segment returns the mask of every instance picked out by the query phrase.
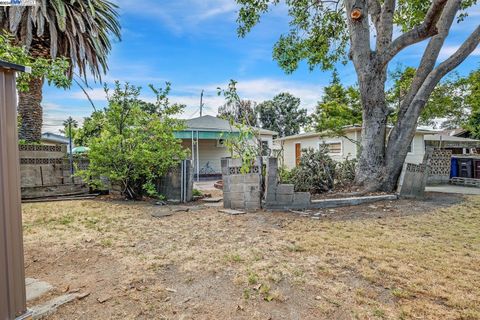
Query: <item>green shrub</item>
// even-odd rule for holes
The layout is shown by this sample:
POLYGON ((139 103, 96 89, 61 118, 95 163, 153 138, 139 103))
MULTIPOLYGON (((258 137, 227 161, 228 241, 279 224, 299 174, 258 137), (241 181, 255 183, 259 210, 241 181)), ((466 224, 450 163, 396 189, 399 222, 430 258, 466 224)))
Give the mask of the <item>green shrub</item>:
POLYGON ((203 196, 203 194, 200 190, 196 189, 193 189, 193 193, 192 191, 193 196, 203 196))
POLYGON ((342 162, 338 162, 335 174, 335 185, 338 186, 345 186, 351 183, 352 183, 355 178, 355 176, 357 161, 356 159, 349 159, 347 158, 346 160, 342 162))
POLYGON ((295 184, 295 191, 307 191, 313 193, 323 193, 333 189, 335 178, 336 163, 328 154, 328 148, 325 146, 321 146, 317 152, 312 148, 303 150, 299 166, 295 167, 291 172, 290 183, 295 184))
POLYGON ((349 185, 355 179, 356 159, 347 159, 342 162, 336 162, 328 155, 329 149, 325 146, 321 146, 319 150, 309 149, 302 150, 302 154, 299 165, 290 171, 283 168, 279 169, 279 174, 281 183, 286 183, 295 184, 295 191, 307 191, 313 194, 328 192, 336 187, 343 187, 349 185))
POLYGON ((103 124, 98 134, 91 138, 89 156, 90 164, 88 169, 79 173, 89 184, 95 187, 101 186, 103 182, 100 177, 106 178, 113 184, 121 186, 122 194, 126 197, 132 199, 138 199, 145 195, 156 196, 155 181, 188 155, 181 145, 181 140, 175 138, 174 132, 184 129, 184 122, 172 117, 182 110, 182 106, 170 104, 166 96, 169 91, 169 83, 166 89, 157 89, 150 85, 150 87, 157 97, 156 102, 152 104, 150 109, 145 109, 145 103, 139 100, 140 88, 132 86, 127 83, 123 87, 117 81, 112 93, 106 88, 108 99, 108 105, 103 111, 103 124))

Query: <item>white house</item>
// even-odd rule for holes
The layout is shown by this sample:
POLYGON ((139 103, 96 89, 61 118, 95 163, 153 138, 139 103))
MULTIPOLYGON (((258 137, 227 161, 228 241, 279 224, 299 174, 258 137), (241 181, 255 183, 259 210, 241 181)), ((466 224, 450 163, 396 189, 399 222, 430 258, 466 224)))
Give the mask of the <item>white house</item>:
MULTIPOLYGON (((182 145, 186 148, 190 150, 191 158, 193 162, 194 169, 196 177, 213 177, 221 175, 221 157, 230 157, 231 155, 227 147, 223 144, 225 138, 232 135, 236 135, 240 132, 236 127, 231 125, 229 121, 208 115, 200 117, 186 120, 186 124, 187 128, 182 131, 176 132, 175 135, 177 138, 182 139, 182 145)), ((277 132, 258 128, 254 128, 258 131, 265 148, 272 149, 274 136, 276 136, 277 132)))
MULTIPOLYGON (((355 126, 345 127, 343 137, 327 137, 321 133, 305 133, 281 138, 275 140, 276 148, 280 150, 280 157, 285 167, 292 170, 299 162, 302 150, 310 148, 318 150, 320 146, 325 144, 329 149, 329 153, 332 158, 337 161, 343 161, 346 159, 353 159, 357 157, 359 149, 359 143, 361 139, 361 127, 355 126)), ((410 147, 410 151, 407 156, 406 162, 411 163, 422 163, 425 152, 425 141, 424 136, 436 133, 430 130, 422 130, 418 129, 410 147)))

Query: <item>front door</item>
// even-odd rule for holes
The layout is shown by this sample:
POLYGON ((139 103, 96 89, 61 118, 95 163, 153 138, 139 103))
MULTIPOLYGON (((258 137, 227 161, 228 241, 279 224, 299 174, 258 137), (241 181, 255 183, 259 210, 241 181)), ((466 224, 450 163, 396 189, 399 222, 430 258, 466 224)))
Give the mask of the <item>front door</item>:
POLYGON ((300 163, 301 155, 301 145, 300 143, 296 143, 295 146, 295 161, 297 167, 300 163))

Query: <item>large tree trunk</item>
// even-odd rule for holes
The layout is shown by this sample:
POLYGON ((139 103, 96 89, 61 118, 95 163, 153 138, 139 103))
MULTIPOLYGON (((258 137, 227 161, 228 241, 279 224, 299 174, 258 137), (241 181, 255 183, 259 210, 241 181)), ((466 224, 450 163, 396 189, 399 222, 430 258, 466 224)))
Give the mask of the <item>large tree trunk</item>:
POLYGON ((360 89, 362 98, 363 112, 363 119, 361 149, 356 176, 356 183, 363 186, 367 190, 376 189, 383 176, 385 161, 385 144, 387 124, 387 115, 388 111, 385 99, 384 87, 386 74, 385 70, 378 71, 372 70, 361 79, 360 84, 360 89))
POLYGON ((42 100, 42 96, 43 78, 33 78, 29 84, 29 90, 25 92, 19 92, 19 99, 18 108, 21 124, 19 132, 19 138, 28 142, 39 142, 41 138, 43 119, 43 113, 41 104, 42 100))
POLYGON ((448 73, 454 69, 472 53, 480 42, 480 26, 478 26, 457 50, 449 58, 437 65, 438 57, 460 6, 462 0, 438 0, 432 1, 423 21, 408 31, 393 39, 393 31, 396 0, 373 1, 367 0, 345 0, 350 36, 350 58, 353 62, 357 73, 362 99, 363 115, 362 148, 356 175, 356 183, 362 186, 367 191, 385 191, 390 192, 395 189, 408 152, 408 148, 415 134, 418 119, 437 83, 448 73), (429 38, 430 39, 420 62, 414 79, 398 111, 397 122, 390 132, 387 145, 386 140, 387 110, 384 91, 386 76, 386 70, 390 61, 404 49, 429 38), (376 28, 376 47, 373 51, 371 47, 370 20, 376 28))

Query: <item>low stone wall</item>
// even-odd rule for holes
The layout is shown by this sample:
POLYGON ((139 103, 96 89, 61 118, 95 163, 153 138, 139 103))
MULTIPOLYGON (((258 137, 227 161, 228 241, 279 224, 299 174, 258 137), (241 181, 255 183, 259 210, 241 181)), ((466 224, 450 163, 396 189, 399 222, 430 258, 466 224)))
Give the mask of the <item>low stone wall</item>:
MULTIPOLYGON (((71 177, 70 166, 66 151, 66 146, 34 145, 19 145, 22 199, 31 198, 60 195, 64 194, 88 192, 90 190, 79 177, 71 177)), ((80 167, 85 166, 85 161, 76 159, 76 161, 80 167)))
POLYGON ((358 205, 368 203, 372 203, 380 201, 394 200, 398 199, 397 195, 386 195, 344 198, 317 200, 312 200, 310 192, 294 192, 294 185, 290 184, 279 184, 278 169, 278 158, 269 158, 267 164, 265 187, 265 199, 263 205, 264 209, 277 210, 293 210, 316 209, 322 209, 358 205))
POLYGON ((244 174, 241 173, 242 162, 241 159, 222 158, 221 162, 223 185, 223 190, 224 208, 231 209, 242 209, 252 211, 261 209, 261 183, 262 179, 261 174, 261 162, 257 161, 250 169, 250 173, 244 174))
POLYGON ((278 158, 268 158, 266 170, 265 193, 264 208, 269 209, 303 209, 311 207, 311 194, 308 192, 294 192, 294 184, 279 184, 278 171, 278 158))

